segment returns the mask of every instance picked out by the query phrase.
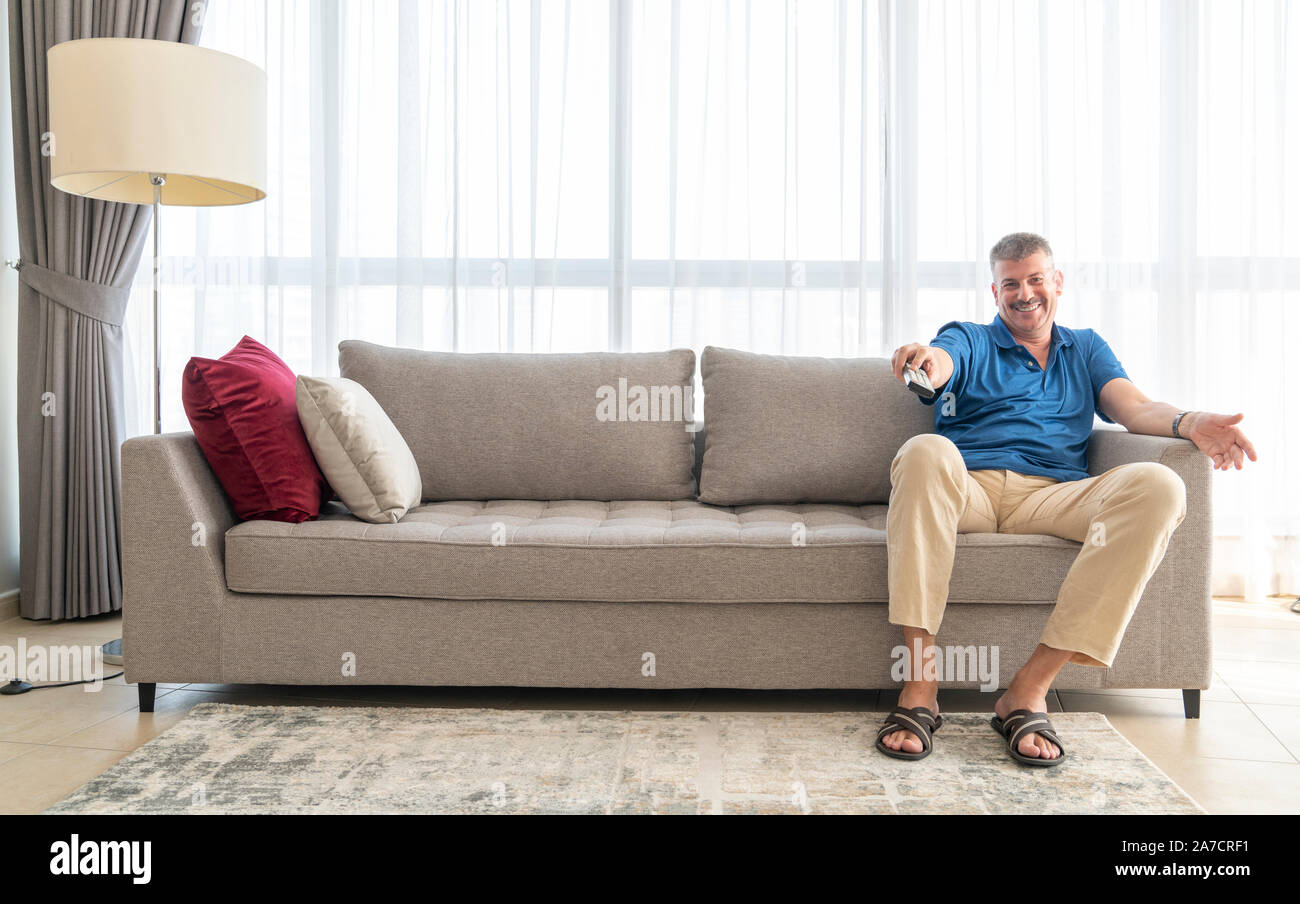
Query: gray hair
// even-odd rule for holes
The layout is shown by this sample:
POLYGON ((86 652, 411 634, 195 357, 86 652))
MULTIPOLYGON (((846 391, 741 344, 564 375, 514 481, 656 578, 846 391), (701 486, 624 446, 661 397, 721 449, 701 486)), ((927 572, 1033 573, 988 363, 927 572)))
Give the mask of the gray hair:
POLYGON ((1019 261, 1039 252, 1045 253, 1054 269, 1054 258, 1052 250, 1046 239, 1039 235, 1027 232, 1016 232, 1008 235, 999 240, 990 251, 989 260, 991 271, 997 261, 1019 261))

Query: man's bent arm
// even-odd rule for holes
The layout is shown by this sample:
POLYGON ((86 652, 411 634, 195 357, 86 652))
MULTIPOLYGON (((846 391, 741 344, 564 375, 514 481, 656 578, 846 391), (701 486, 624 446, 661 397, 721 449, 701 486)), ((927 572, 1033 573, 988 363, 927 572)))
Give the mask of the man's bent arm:
MULTIPOLYGON (((1109 381, 1101 390, 1099 401, 1101 410, 1113 421, 1123 426, 1132 433, 1169 437, 1173 436, 1172 425, 1174 418, 1185 409, 1147 398, 1129 379, 1116 378, 1109 381)), ((1188 437, 1192 425, 1201 413, 1192 411, 1188 413, 1179 425, 1179 433, 1188 437)))
MULTIPOLYGON (((1245 416, 1241 413, 1228 415, 1202 411, 1189 411, 1179 423, 1179 435, 1191 441, 1213 461, 1215 469, 1235 467, 1240 471, 1245 460, 1257 461, 1257 454, 1253 445, 1237 425, 1245 416)), ((1099 394, 1098 407, 1111 420, 1124 426, 1129 432, 1160 436, 1173 436, 1172 423, 1181 410, 1171 405, 1147 399, 1128 379, 1117 377, 1106 383, 1099 394)))
POLYGON ((941 391, 953 375, 955 367, 954 361, 947 350, 937 346, 929 346, 935 354, 935 373, 932 379, 932 385, 936 391, 941 391))
POLYGON ((1196 417, 1201 413, 1178 407, 1163 402, 1149 401, 1135 407, 1124 425, 1129 432, 1149 435, 1173 437, 1172 423, 1177 415, 1184 411, 1189 411, 1179 425, 1179 433, 1186 437, 1196 417))

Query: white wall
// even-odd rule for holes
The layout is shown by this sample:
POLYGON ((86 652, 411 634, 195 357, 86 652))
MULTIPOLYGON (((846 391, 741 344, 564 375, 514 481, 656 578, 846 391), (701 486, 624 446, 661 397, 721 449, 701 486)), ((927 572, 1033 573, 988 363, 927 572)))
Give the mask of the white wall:
MULTIPOLYGON (((16 271, 0 266, 0 599, 20 585, 16 421, 17 301, 18 283, 16 271)), ((15 198, 8 51, 9 43, 7 15, 0 15, 0 119, 0 259, 16 259, 19 255, 15 198)))

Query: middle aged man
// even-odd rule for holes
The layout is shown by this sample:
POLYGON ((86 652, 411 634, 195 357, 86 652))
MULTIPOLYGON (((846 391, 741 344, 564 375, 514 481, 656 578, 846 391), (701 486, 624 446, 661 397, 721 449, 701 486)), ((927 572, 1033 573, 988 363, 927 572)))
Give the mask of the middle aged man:
POLYGON ((1109 668, 1143 590, 1186 514, 1185 487, 1174 470, 1155 462, 1129 463, 1090 478, 1086 469, 1086 452, 1095 412, 1134 433, 1188 438, 1224 471, 1258 457, 1238 425, 1244 416, 1190 411, 1149 399, 1133 384, 1105 341, 1091 329, 1070 329, 1053 324, 1065 282, 1045 238, 1017 232, 1000 240, 989 253, 997 314, 990 324, 946 323, 929 345, 905 344, 892 354, 893 375, 903 382, 905 365, 925 372, 936 391, 935 433, 916 435, 903 444, 892 463, 887 530, 890 623, 902 626, 908 651, 921 650, 894 709, 878 733, 877 749, 900 759, 921 759, 932 750, 932 735, 940 726, 934 670, 921 667, 935 659, 934 639, 944 613, 958 532, 992 532, 1053 535, 1083 543, 1098 524, 1105 528, 1104 542, 1086 542, 1066 577, 1038 646, 994 706, 994 724, 1013 758, 1026 765, 1055 766, 1066 753, 1046 714, 1048 688, 1065 662, 1109 668))

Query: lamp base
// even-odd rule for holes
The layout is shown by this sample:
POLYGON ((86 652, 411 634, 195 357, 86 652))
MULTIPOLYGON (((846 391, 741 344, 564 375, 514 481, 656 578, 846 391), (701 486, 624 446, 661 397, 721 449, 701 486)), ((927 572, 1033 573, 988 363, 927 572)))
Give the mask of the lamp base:
POLYGON ((105 664, 117 665, 119 666, 123 665, 122 650, 122 639, 118 638, 105 644, 101 647, 102 655, 102 659, 105 664))

